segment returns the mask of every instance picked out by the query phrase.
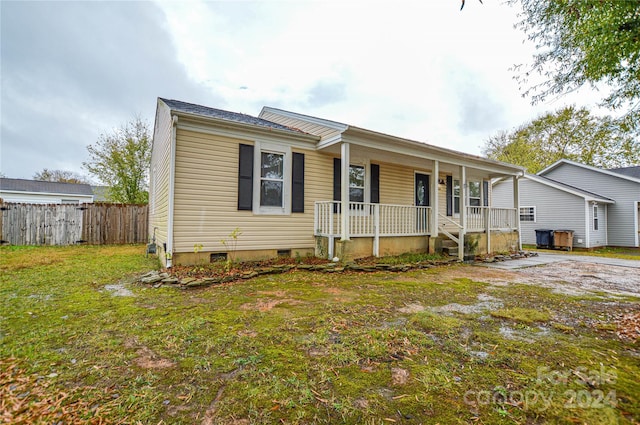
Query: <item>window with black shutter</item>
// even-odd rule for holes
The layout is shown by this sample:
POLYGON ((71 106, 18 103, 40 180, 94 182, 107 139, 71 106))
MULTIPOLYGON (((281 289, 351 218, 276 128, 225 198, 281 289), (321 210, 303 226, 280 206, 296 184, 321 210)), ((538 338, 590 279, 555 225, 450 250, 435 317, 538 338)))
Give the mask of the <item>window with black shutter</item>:
POLYGON ((252 210, 253 204, 253 175, 254 153, 254 147, 251 145, 240 144, 239 149, 239 158, 238 193, 238 210, 252 210))
POLYGON ((449 175, 447 176, 446 177, 446 215, 449 216, 453 216, 453 177, 449 175))
POLYGON ((379 184, 379 180, 380 168, 378 164, 371 164, 370 167, 370 203, 380 203, 379 184))
POLYGON ((304 162, 305 158, 303 153, 293 153, 292 160, 292 197, 291 212, 296 213, 304 213, 304 174, 305 164, 304 162))

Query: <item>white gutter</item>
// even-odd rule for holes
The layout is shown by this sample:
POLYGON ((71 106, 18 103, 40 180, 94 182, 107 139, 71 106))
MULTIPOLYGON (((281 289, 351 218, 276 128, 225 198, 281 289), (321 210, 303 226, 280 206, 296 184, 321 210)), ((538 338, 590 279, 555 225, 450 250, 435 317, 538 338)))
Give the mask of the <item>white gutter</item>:
POLYGON ((170 157, 169 186, 168 213, 167 232, 167 245, 165 253, 166 259, 166 268, 172 268, 173 251, 173 236, 174 214, 174 202, 175 180, 175 170, 176 148, 176 131, 178 120, 178 116, 174 115, 172 117, 171 144, 170 157))

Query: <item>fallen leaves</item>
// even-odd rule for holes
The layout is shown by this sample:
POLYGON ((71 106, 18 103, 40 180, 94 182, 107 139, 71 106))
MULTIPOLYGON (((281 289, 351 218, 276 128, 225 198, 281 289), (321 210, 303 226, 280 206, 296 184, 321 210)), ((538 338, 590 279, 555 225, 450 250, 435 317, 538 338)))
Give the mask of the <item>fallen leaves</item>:
MULTIPOLYGON (((113 407, 114 399, 102 404, 95 398, 88 396, 89 393, 101 392, 91 387, 82 387, 63 391, 54 387, 49 379, 29 374, 19 367, 19 360, 12 358, 0 360, 0 422, 16 424, 46 423, 83 424, 107 424, 114 423, 105 417, 113 407)), ((104 390, 105 396, 108 390, 104 390)))
POLYGON ((640 337, 640 310, 639 312, 629 313, 624 315, 621 319, 617 321, 617 334, 619 338, 630 340, 636 342, 640 337))

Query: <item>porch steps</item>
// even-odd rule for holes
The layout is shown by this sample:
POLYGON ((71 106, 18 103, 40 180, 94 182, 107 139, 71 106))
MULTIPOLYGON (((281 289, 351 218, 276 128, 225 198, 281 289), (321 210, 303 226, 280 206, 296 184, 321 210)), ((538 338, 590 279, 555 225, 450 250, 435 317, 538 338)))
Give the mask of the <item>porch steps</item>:
POLYGON ((456 242, 452 240, 448 239, 444 239, 442 242, 442 252, 450 256, 458 256, 458 246, 456 242))

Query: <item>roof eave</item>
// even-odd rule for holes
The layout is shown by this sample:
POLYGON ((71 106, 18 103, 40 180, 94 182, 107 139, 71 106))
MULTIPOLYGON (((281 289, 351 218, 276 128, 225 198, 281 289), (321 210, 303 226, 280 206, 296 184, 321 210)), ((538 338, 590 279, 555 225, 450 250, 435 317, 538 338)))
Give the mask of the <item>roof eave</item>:
POLYGON ((636 183, 640 183, 640 179, 603 169, 580 163, 566 159, 561 159, 542 170, 537 173, 537 175, 541 176, 563 164, 563 163, 572 165, 589 170, 601 173, 607 175, 631 181, 636 183))
POLYGON ((223 119, 191 113, 169 108, 171 116, 172 115, 185 118, 203 123, 211 124, 215 124, 219 126, 254 131, 262 133, 273 134, 289 138, 301 139, 315 143, 319 141, 320 137, 311 134, 290 130, 284 130, 252 124, 223 119))
POLYGON ((615 204, 615 200, 613 200, 599 196, 596 196, 566 187, 564 185, 558 184, 554 181, 539 175, 531 174, 525 174, 524 177, 537 182, 562 191, 568 193, 584 198, 586 201, 603 203, 608 204, 615 204))

